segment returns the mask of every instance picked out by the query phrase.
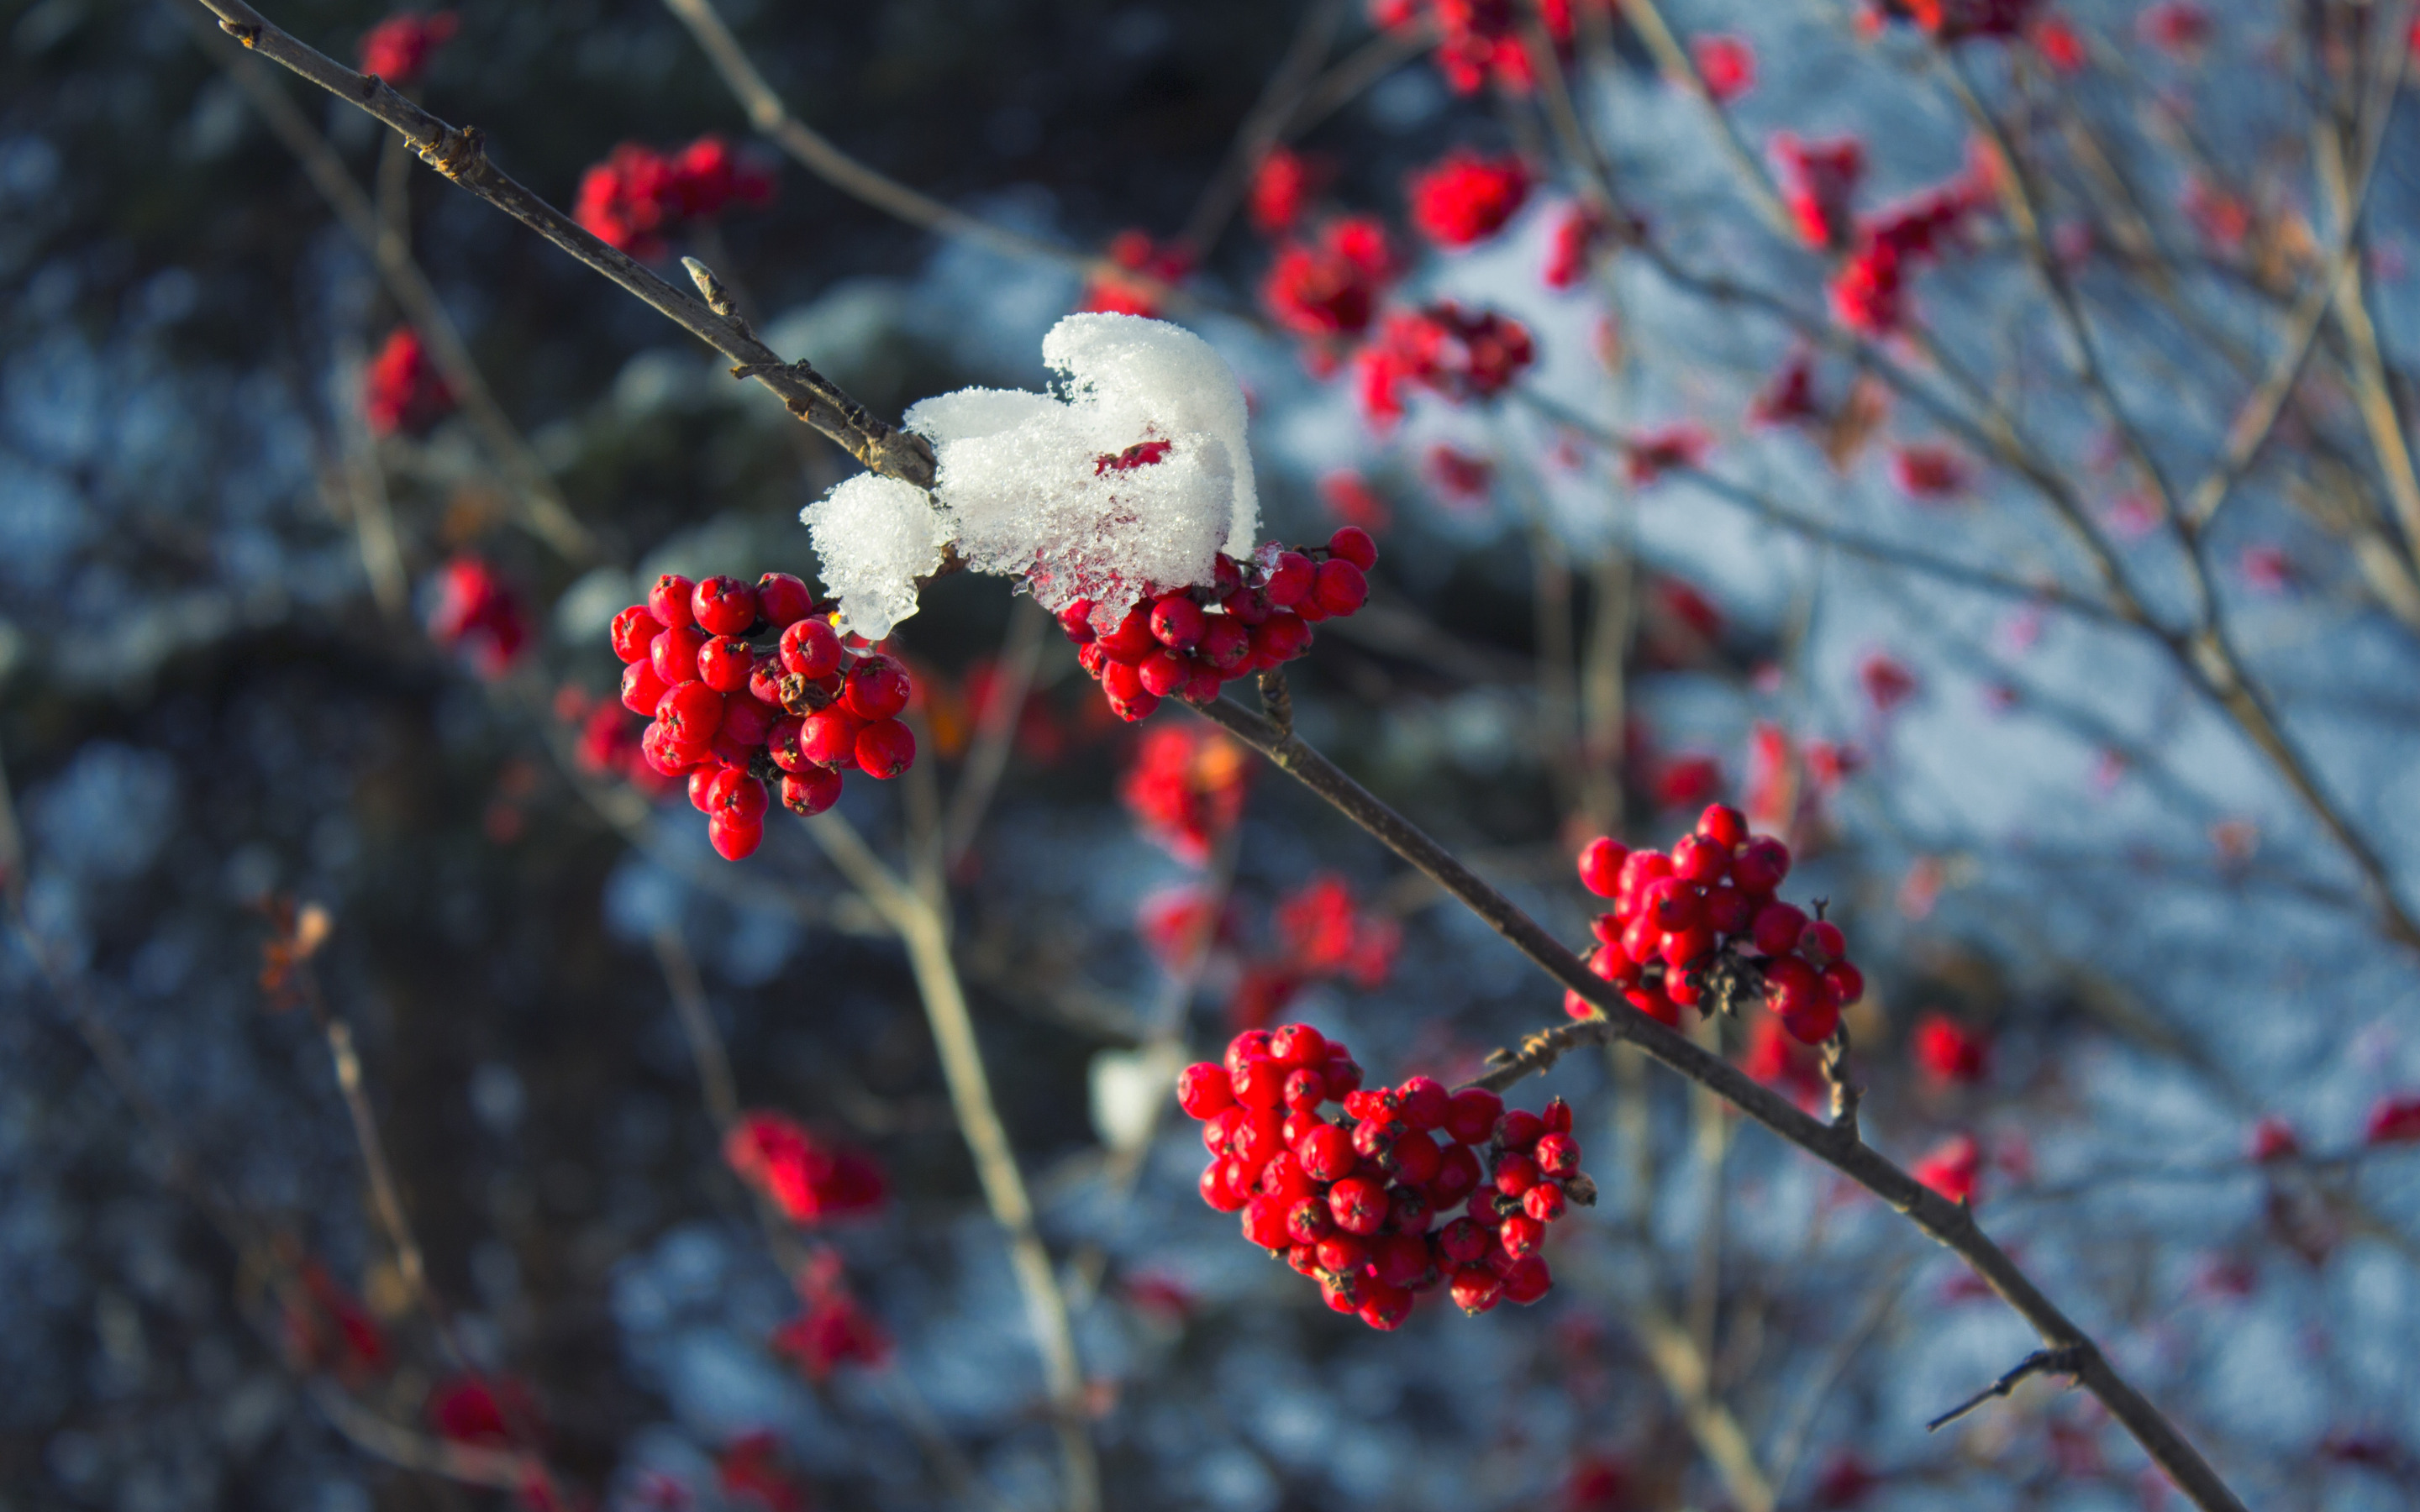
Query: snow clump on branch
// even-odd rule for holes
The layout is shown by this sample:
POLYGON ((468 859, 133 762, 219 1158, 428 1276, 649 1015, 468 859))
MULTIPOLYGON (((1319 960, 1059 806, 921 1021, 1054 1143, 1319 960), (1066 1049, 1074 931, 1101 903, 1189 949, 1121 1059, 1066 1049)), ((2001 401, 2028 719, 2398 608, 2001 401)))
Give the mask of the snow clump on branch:
POLYGON ((1254 551, 1258 520, 1242 391, 1231 369, 1205 340, 1168 322, 1125 315, 1082 313, 1063 319, 1043 341, 1044 362, 1063 378, 1052 393, 971 388, 923 401, 908 410, 906 425, 935 443, 938 479, 930 499, 907 483, 866 474, 848 480, 804 512, 827 586, 841 602, 843 628, 876 640, 915 609, 917 578, 934 570, 947 546, 973 569, 1016 577, 1053 613, 1089 600, 1095 624, 1112 626, 1149 592, 1211 584, 1220 551, 1242 561, 1254 551))

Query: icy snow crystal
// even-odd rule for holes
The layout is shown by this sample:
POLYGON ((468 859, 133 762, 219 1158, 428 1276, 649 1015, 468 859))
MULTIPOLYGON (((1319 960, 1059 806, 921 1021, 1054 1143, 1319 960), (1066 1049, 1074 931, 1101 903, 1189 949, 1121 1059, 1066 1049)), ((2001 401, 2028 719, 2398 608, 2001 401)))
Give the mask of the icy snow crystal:
POLYGON ((1062 319, 1043 343, 1046 363, 1066 377, 1059 396, 975 388, 924 401, 908 411, 907 425, 934 441, 939 464, 936 493, 947 532, 972 568, 1018 577, 1053 611, 1084 597, 1117 614, 1140 599, 1146 584, 1165 588, 1210 582, 1218 551, 1247 557, 1254 546, 1257 514, 1241 389, 1222 359, 1200 337, 1166 322, 1122 315, 1084 314, 1062 319))
POLYGON ((1106 622, 1121 615, 1151 587, 1164 589, 1211 582, 1219 550, 1243 559, 1252 552, 1258 517, 1241 388, 1222 359, 1201 337, 1167 322, 1122 315, 1084 314, 1063 318, 1044 339, 1044 360, 1065 378, 1059 394, 969 388, 911 407, 906 424, 935 443, 939 471, 932 499, 904 482, 865 475, 850 479, 805 512, 826 586, 842 603, 844 629, 876 640, 916 609, 916 579, 939 565, 940 548, 951 544, 972 569, 1016 577, 1053 612, 1087 597, 1106 622))
POLYGON ((904 481, 863 472, 842 483, 800 514, 818 557, 825 589, 840 601, 840 629, 876 641, 917 609, 917 579, 938 568, 948 535, 924 491, 904 481))

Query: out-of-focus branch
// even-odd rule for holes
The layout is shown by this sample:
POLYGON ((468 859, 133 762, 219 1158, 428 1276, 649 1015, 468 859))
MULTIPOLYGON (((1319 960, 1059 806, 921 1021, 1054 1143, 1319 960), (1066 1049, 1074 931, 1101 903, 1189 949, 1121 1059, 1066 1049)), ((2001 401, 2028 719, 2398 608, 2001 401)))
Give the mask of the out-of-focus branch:
POLYGON ((992 1214, 1008 1237, 1014 1269, 1043 1360, 1062 1448, 1067 1512, 1094 1512, 1099 1505, 1098 1469, 1087 1424, 1081 1372, 1067 1307, 990 1088, 944 922, 932 903, 896 876, 867 846, 853 826, 834 810, 807 821, 808 830, 851 883, 874 903, 906 946, 959 1122, 992 1214))
MULTIPOLYGON (((1280 139, 1312 85, 1349 5, 1349 0, 1312 0, 1304 12, 1292 43, 1240 125, 1225 160, 1201 194, 1180 236, 1179 244, 1190 250, 1197 261, 1207 256, 1232 218, 1263 159, 1280 139)), ((667 0, 671 3, 694 3, 690 0, 667 0)))
POLYGON ((376 76, 359 73, 303 44, 240 0, 200 0, 238 41, 402 132, 421 159, 461 188, 510 215, 733 360, 741 372, 778 394, 792 413, 829 436, 873 471, 928 488, 934 480, 932 447, 921 438, 878 420, 804 361, 786 363, 737 319, 723 316, 591 233, 495 166, 485 154, 483 134, 474 127, 457 128, 415 104, 376 76))
POLYGON ((1694 59, 1668 26, 1654 0, 1619 0, 1621 10, 1653 56, 1666 82, 1696 98, 1716 126, 1719 144, 1737 170, 1753 209, 1772 227, 1786 238, 1795 239, 1796 232, 1765 168, 1745 147, 1730 114, 1713 95, 1694 59))
POLYGON ((1565 1054, 1584 1044, 1632 1043, 1698 1085, 1706 1087, 1789 1142, 1818 1157, 1892 1207, 1960 1257, 2055 1350, 2073 1351, 2078 1377, 2189 1497, 2208 1512, 2242 1512, 2242 1504, 2197 1451, 2154 1406, 2118 1373, 2097 1347, 1979 1227, 1966 1204, 1949 1202, 1857 1138, 1854 1129, 1819 1120, 1722 1058, 1639 1011, 1528 915, 1304 742, 1234 703, 1220 700, 1201 708, 1202 714, 1237 736, 1445 888, 1554 980, 1601 1010, 1606 1017, 1563 1024, 1532 1036, 1475 1084, 1498 1090, 1549 1068, 1565 1054))
POLYGON ((587 563, 600 557, 597 541, 575 515, 493 395, 454 321, 410 252, 407 238, 381 214, 333 148, 285 91, 253 58, 232 52, 180 1, 174 8, 302 167, 345 230, 369 254, 405 317, 425 340, 429 356, 520 502, 523 524, 571 561, 587 563))
POLYGON ((1733 1413, 1714 1393, 1703 1351, 1683 1326, 1652 1304, 1638 1304, 1625 1309, 1655 1370, 1678 1406, 1692 1436, 1715 1469, 1732 1504, 1745 1512, 1772 1512, 1776 1503, 1773 1486, 1756 1461, 1752 1446, 1733 1413))
POLYGON ((971 848, 1010 757, 1038 663, 1049 617, 1033 599, 1020 594, 1012 601, 1010 624, 964 769, 952 795, 943 827, 942 853, 945 872, 954 869, 971 848))

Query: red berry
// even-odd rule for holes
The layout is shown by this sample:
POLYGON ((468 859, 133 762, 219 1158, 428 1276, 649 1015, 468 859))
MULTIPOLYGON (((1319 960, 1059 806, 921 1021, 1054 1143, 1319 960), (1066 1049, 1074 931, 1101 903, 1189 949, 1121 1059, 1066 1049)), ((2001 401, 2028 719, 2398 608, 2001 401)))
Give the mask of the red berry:
POLYGON ((664 777, 679 777, 706 759, 707 751, 706 746, 679 743, 674 739, 670 731, 659 720, 649 723, 642 737, 642 756, 652 769, 664 777))
POLYGON ((1506 1151, 1522 1151, 1531 1149, 1545 1131, 1543 1119, 1536 1114, 1524 1109, 1509 1109, 1498 1119, 1494 1134, 1495 1142, 1506 1151))
POLYGON ((1436 1176, 1441 1168, 1441 1151, 1433 1138, 1426 1133, 1412 1130, 1396 1140, 1388 1152, 1388 1165, 1394 1178, 1406 1187, 1424 1187, 1436 1176))
POLYGON ((1363 1240, 1348 1234, 1337 1233, 1320 1241, 1317 1246, 1317 1258, 1322 1268, 1329 1273, 1354 1273, 1370 1261, 1370 1247, 1363 1240))
POLYGON ((1290 1149, 1280 1149, 1264 1168, 1259 1187, 1264 1193, 1282 1197, 1290 1202, 1313 1194, 1314 1184, 1304 1172, 1290 1149))
POLYGON ((1248 1058, 1232 1073, 1231 1080, 1236 1101, 1249 1106, 1274 1109, 1282 1105, 1284 1084, 1288 1070, 1264 1055, 1248 1058))
POLYGON ((1780 841, 1768 836, 1760 836, 1746 841, 1737 852, 1732 864, 1732 880, 1742 889, 1753 893, 1771 893, 1787 877, 1791 863, 1790 851, 1780 841))
POLYGON ((1712 931, 1700 924, 1667 934, 1660 954, 1668 968, 1668 976, 1696 964, 1714 949, 1714 942, 1712 931))
POLYGON ((1672 853, 1676 874, 1707 887, 1723 879, 1730 867, 1732 848, 1707 837, 1691 836, 1684 838, 1676 844, 1672 853))
POLYGON ((1429 1247, 1424 1238, 1415 1234, 1397 1232, 1381 1237, 1373 1247, 1373 1268, 1377 1280, 1384 1286, 1407 1288, 1421 1279, 1430 1268, 1429 1247))
POLYGON ((1532 1156, 1542 1173, 1551 1178, 1565 1179, 1577 1173, 1580 1165, 1580 1150, 1577 1141, 1567 1132, 1547 1134, 1542 1136, 1533 1149, 1532 1156))
POLYGON ((1668 1026, 1678 1026, 1681 1021, 1680 1009, 1661 988, 1640 986, 1624 989, 1623 995, 1630 1005, 1648 1016, 1668 1026))
POLYGON ((1285 1205, 1279 1199, 1265 1195, 1250 1197, 1245 1208, 1241 1229, 1248 1241, 1265 1249, 1278 1251, 1288 1248, 1290 1242, 1286 1229, 1285 1205))
POLYGON ((1319 1072, 1307 1067, 1296 1067, 1287 1072, 1283 1093, 1283 1103, 1287 1108, 1299 1111, 1312 1111, 1327 1100, 1324 1079, 1319 1072))
POLYGON ((1250 1029, 1235 1036, 1225 1052, 1222 1063, 1232 1076, 1248 1058, 1266 1057, 1273 1037, 1270 1031, 1264 1029, 1250 1029))
POLYGON ((1139 606, 1128 612, 1114 630, 1098 637, 1095 642, 1111 660, 1130 664, 1140 661, 1144 656, 1160 648, 1151 631, 1149 611, 1139 606))
POLYGON ((1454 1304, 1468 1315, 1477 1316, 1491 1310, 1497 1304, 1503 1294, 1504 1283, 1490 1271, 1481 1267, 1466 1266, 1455 1272, 1450 1292, 1454 1304))
POLYGON ((843 781, 839 773, 816 766, 809 766, 802 771, 785 774, 781 782, 781 796, 784 807, 802 816, 812 816, 829 810, 840 796, 843 781))
POLYGON ((688 797, 693 808, 701 813, 710 813, 713 807, 710 795, 714 782, 723 773, 721 768, 707 767, 691 773, 687 783, 688 797))
POLYGON ((692 591, 692 609, 696 625, 711 636, 742 636, 755 625, 760 613, 755 589, 737 579, 725 576, 715 576, 699 582, 692 591))
POLYGON ((763 785, 737 769, 725 768, 716 773, 709 785, 707 795, 710 811, 726 815, 738 822, 760 822, 767 809, 767 795, 763 785))
POLYGON ((1305 1134, 1292 1146, 1295 1157, 1304 1171, 1314 1180, 1327 1182, 1339 1181, 1350 1174, 1358 1163, 1350 1137, 1341 1127, 1322 1122, 1305 1134))
POLYGON ((761 842, 763 831, 762 819, 747 820, 718 811, 708 817, 708 840, 718 855, 729 861, 737 862, 752 855, 761 842))
POLYGON ((1572 1132, 1575 1120, 1572 1109, 1568 1102, 1559 1096, 1551 1099, 1540 1117, 1544 1131, 1548 1134, 1568 1134, 1572 1132))
POLYGON ((1776 957, 1787 955, 1795 949, 1807 922, 1806 914, 1794 905, 1777 902, 1765 905, 1755 918, 1752 933, 1753 943, 1761 953, 1776 957))
POLYGON ((612 624, 610 638, 615 656, 626 664, 640 662, 647 656, 649 647, 663 627, 644 606, 630 606, 617 614, 612 624))
POLYGON ((783 629, 813 613, 814 596, 800 579, 789 574, 768 573, 760 577, 755 588, 758 611, 764 620, 777 629, 783 629))
POLYGON ((1198 1188, 1205 1203, 1215 1210, 1223 1212, 1233 1212, 1241 1209, 1249 1198, 1235 1192, 1224 1179, 1225 1162, 1214 1162, 1202 1171, 1198 1188))
POLYGON ((1337 530, 1330 537, 1328 548, 1332 555, 1350 563, 1365 573, 1373 566, 1378 555, 1375 542, 1366 531, 1357 526, 1347 525, 1337 530))
MULTIPOLYGON (((1314 1246, 1335 1232, 1334 1221, 1324 1199, 1317 1196, 1305 1196, 1295 1198, 1286 1209, 1286 1229, 1289 1238, 1303 1246, 1314 1246)), ((1316 1252, 1314 1248, 1308 1257, 1316 1265, 1316 1252)))
POLYGON ((1139 681, 1144 690, 1157 697, 1178 696, 1186 692, 1190 677, 1190 670, 1185 658, 1173 651, 1162 649, 1144 658, 1137 667, 1139 681))
POLYGON ((708 639, 691 626, 683 625, 668 628, 657 637, 650 645, 649 663, 668 687, 699 677, 698 655, 708 639))
POLYGON ((1755 911, 1748 896, 1733 887, 1725 885, 1710 887, 1705 896, 1705 917, 1708 926, 1719 933, 1728 935, 1740 933, 1750 926, 1755 911))
POLYGON ((774 723, 784 717, 778 710, 758 701, 743 690, 727 694, 724 699, 722 721, 719 733, 720 737, 751 753, 766 745, 774 723))
POLYGON ((861 658, 847 672, 845 699, 851 712, 866 721, 892 719, 908 706, 912 689, 908 673, 897 662, 884 656, 871 656, 861 658))
POLYGON ((1646 895, 1648 912, 1658 927, 1669 933, 1694 929, 1702 922, 1704 915, 1703 900, 1695 884, 1675 875, 1659 881, 1651 887, 1646 895))
POLYGON ((1579 877, 1585 888, 1597 896, 1610 898, 1615 895, 1620 870, 1630 853, 1622 843, 1608 837, 1600 837, 1590 841, 1580 852, 1577 864, 1579 877))
POLYGON ((1539 1165, 1528 1153, 1508 1152, 1497 1160, 1494 1176, 1495 1189, 1504 1196, 1518 1198, 1538 1182, 1540 1176, 1539 1165))
POLYGON ((648 661, 633 661, 626 668, 622 681, 622 703, 632 713, 651 718, 666 689, 666 686, 648 661))
POLYGON ((1339 1227, 1348 1233, 1366 1237, 1379 1232, 1384 1226, 1388 1211, 1388 1198, 1378 1183, 1362 1177, 1350 1177, 1336 1182, 1328 1191, 1331 1211, 1339 1227))
POLYGON ((828 622, 816 617, 795 621, 783 631, 779 643, 779 657, 787 672, 814 681, 839 671, 844 653, 838 635, 828 622))
POLYGON ((1504 1277, 1503 1298, 1518 1305, 1529 1305, 1544 1298, 1552 1288, 1551 1274, 1543 1257, 1533 1255, 1519 1260, 1504 1277))
POLYGON ((1368 600, 1368 582, 1361 568, 1342 558, 1331 558, 1317 568, 1312 596, 1322 610, 1330 616, 1347 616, 1358 610, 1368 600))
POLYGON ((1542 1182, 1528 1190, 1522 1198, 1523 1209, 1527 1217, 1542 1225, 1553 1224, 1565 1213, 1567 1199, 1561 1188, 1554 1184, 1542 1182))
POLYGON ((1264 623, 1276 609, 1264 586, 1246 586, 1223 596, 1221 601, 1229 617, 1249 628, 1264 623))
POLYGON ((784 716, 772 723, 767 733, 765 744, 773 763, 784 772, 794 774, 814 768, 800 746, 803 722, 799 717, 784 716))
POLYGON ((1325 1122, 1314 1110, 1288 1105, 1280 1129, 1281 1138, 1286 1148, 1292 1149, 1304 1138, 1325 1122))
POLYGON ((1462 1145, 1477 1145, 1484 1142, 1493 1132, 1504 1109, 1500 1095, 1482 1088, 1470 1088, 1452 1093, 1441 1126, 1450 1136, 1462 1145))
POLYGON ((1838 1026, 1839 1007, 1829 992, 1819 983, 1815 995, 1804 1004, 1782 1012, 1780 1016, 1785 1030, 1803 1043, 1819 1044, 1830 1039, 1838 1026))
POLYGON ((1231 1153, 1249 1166, 1255 1177, 1276 1155, 1283 1151, 1282 1121, 1276 1109, 1243 1106, 1244 1118, 1235 1129, 1231 1143, 1231 1153))
POLYGON ((1104 691, 1113 703, 1121 702, 1132 702, 1146 698, 1157 699, 1147 691, 1135 666, 1127 662, 1110 661, 1104 665, 1101 679, 1104 691))
POLYGON ((1776 1013, 1785 1018, 1805 1012, 1818 1001, 1822 984, 1814 967, 1796 955, 1778 957, 1766 965, 1764 974, 1768 1004, 1776 1013))
POLYGON ((677 574, 665 574, 659 578, 649 591, 647 597, 647 610, 660 625, 668 628, 687 627, 695 625, 692 596, 695 584, 690 579, 677 574))
POLYGON ((1505 1252, 1516 1259, 1534 1255, 1543 1243, 1545 1225, 1524 1211, 1512 1214, 1503 1219, 1498 1229, 1498 1239, 1505 1252))
POLYGON ((1357 1155, 1374 1162, 1384 1163, 1389 1158, 1394 1142, 1405 1133, 1399 1120, 1372 1119, 1357 1122, 1351 1131, 1352 1145, 1357 1155))
POLYGON ((1208 619, 1198 646, 1197 658, 1222 672, 1231 673, 1236 671, 1250 654, 1251 646, 1249 629, 1234 617, 1223 615, 1208 619))
POLYGON ((893 779, 912 765, 916 752, 915 737, 907 725, 895 719, 881 719, 865 725, 858 733, 854 745, 854 754, 858 766, 869 776, 881 779, 893 779))
POLYGON ((780 685, 781 679, 787 674, 777 654, 759 653, 752 657, 747 687, 751 696, 770 706, 780 706, 783 702, 780 685))
POLYGON ((1302 602, 1312 592, 1316 569, 1310 558, 1298 552, 1289 551, 1280 554, 1270 570, 1264 586, 1270 603, 1280 609, 1291 609, 1302 602))
POLYGON ((1354 1061, 1340 1042, 1330 1041, 1329 1054, 1323 1071, 1323 1079, 1331 1100, 1341 1101, 1359 1088, 1363 1069, 1354 1061))
POLYGON ((1154 638, 1163 646, 1189 656, 1200 643, 1209 623, 1200 606, 1188 595, 1180 594, 1161 598, 1153 607, 1149 615, 1149 625, 1154 638))
POLYGON ((1845 938, 1839 928, 1827 920, 1819 920, 1808 925, 1800 941, 1801 951, 1819 964, 1842 959, 1845 955, 1845 938))
POLYGON ((1362 1288, 1362 1297, 1357 1314, 1366 1325, 1382 1332, 1390 1332, 1400 1327, 1408 1318, 1415 1300, 1409 1291, 1373 1281, 1362 1288))
POLYGON ((1078 599, 1058 612, 1057 619, 1063 632, 1071 641, 1079 645, 1090 645, 1096 638, 1096 633, 1091 625, 1090 618, 1094 606, 1091 599, 1078 599))
POLYGON ((1863 998, 1865 987, 1865 980, 1861 970, 1846 960, 1837 960, 1822 968, 1821 979, 1838 1005, 1843 1008, 1854 1005, 1863 998))
POLYGON ((693 678, 667 688, 655 712, 657 721, 666 727, 669 740, 681 744, 707 745, 720 728, 722 712, 722 697, 693 678))
POLYGON ((1253 655, 1264 658, 1269 666, 1294 659, 1309 648, 1313 635, 1309 625, 1298 614, 1279 611, 1250 631, 1253 655))
POLYGON ((818 766, 850 769, 856 765, 856 742, 861 722, 843 708, 834 705, 804 717, 799 737, 799 749, 805 760, 818 766))
POLYGON ((1450 1103, 1450 1095, 1441 1084, 1427 1076, 1415 1076, 1406 1080, 1397 1091, 1399 1110, 1407 1126, 1414 1131, 1428 1131, 1441 1126, 1450 1103))
POLYGON ((1275 1061, 1291 1068, 1323 1066, 1329 1057, 1331 1043, 1315 1028, 1299 1023, 1280 1026, 1270 1036, 1267 1052, 1275 1061))
POLYGON ((1728 849, 1734 849, 1745 841, 1748 834, 1745 818, 1738 810, 1723 804, 1713 804, 1703 811, 1697 825, 1696 833, 1728 849))
POLYGON ((1493 1234, 1469 1217, 1454 1219, 1437 1233, 1434 1242, 1438 1252, 1453 1265, 1470 1265, 1481 1259, 1493 1243, 1493 1234))
POLYGON ((1183 1111, 1198 1119, 1206 1119, 1234 1105, 1230 1079, 1222 1068, 1214 1063, 1202 1062, 1188 1067, 1179 1075, 1178 1099, 1183 1111))
POLYGON ((739 693, 747 687, 753 665, 753 651, 745 640, 725 636, 707 641, 697 654, 697 676, 710 687, 726 694, 739 693))

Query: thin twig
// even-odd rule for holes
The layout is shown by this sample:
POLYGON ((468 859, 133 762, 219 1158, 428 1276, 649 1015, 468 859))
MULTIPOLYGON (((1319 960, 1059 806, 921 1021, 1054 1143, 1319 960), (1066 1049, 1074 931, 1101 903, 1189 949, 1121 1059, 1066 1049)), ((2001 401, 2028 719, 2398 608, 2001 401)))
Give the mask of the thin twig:
POLYGON ((1032 598, 1020 594, 1012 600, 1010 622, 967 761, 952 795, 941 834, 944 873, 954 872, 972 846, 1013 751, 1050 618, 1032 598))
POLYGON ((1349 0, 1311 0, 1289 47, 1239 127, 1225 160, 1201 194, 1177 241, 1200 262, 1208 257, 1245 195, 1246 190, 1264 157, 1281 138, 1313 83, 1349 6, 1349 0))
POLYGON ((191 23, 198 39, 234 80, 267 124, 291 152, 347 232, 372 257, 383 282, 409 322, 424 340, 430 358, 520 503, 524 525, 571 561, 583 563, 597 561, 601 553, 595 536, 582 524, 489 390, 455 322, 410 252, 408 240, 358 185, 341 159, 285 91, 250 57, 227 50, 181 0, 174 0, 176 14, 191 23))
POLYGON ((990 1088, 958 973, 950 952, 947 929, 935 908, 874 855, 852 825, 834 810, 807 821, 807 829, 851 883, 876 905, 906 946, 959 1122, 992 1214, 1009 1239, 1012 1263, 1043 1360, 1062 1448, 1068 1512, 1094 1512, 1100 1505, 1097 1464, 1087 1424, 1082 1378, 1067 1307, 990 1088))
POLYGON ((1305 743, 1240 706, 1221 700, 1199 711, 1246 742, 1450 892, 1558 982, 1595 1005, 1606 1017, 1564 1024, 1531 1036, 1517 1054, 1503 1054, 1476 1084, 1498 1090, 1545 1069, 1578 1045, 1628 1041, 1701 1087, 1706 1086, 1781 1137, 1823 1160, 1900 1212, 1962 1259, 2034 1328, 2050 1349, 2074 1350, 2079 1379, 2204 1512, 2242 1512, 2242 1504, 2184 1436, 2114 1368, 2095 1345, 1978 1226, 1968 1206, 1945 1199, 1843 1128, 1820 1121, 1730 1063, 1639 1011, 1528 915, 1305 743))
POLYGON ((2077 1374, 2082 1359, 2072 1348, 2034 1351, 1988 1387, 1926 1424, 1928 1432, 1934 1431, 1971 1413, 1991 1400, 2009 1396, 2018 1384, 2036 1374, 2077 1374))
POLYGON ((877 420, 804 361, 786 363, 769 347, 627 255, 603 241, 495 166, 486 154, 483 136, 476 127, 457 128, 418 106, 375 76, 359 73, 297 40, 240 0, 199 0, 240 42, 401 132, 423 161, 460 187, 520 222, 733 360, 742 373, 778 394, 792 413, 838 442, 870 471, 930 487, 935 466, 932 449, 923 439, 877 420))

